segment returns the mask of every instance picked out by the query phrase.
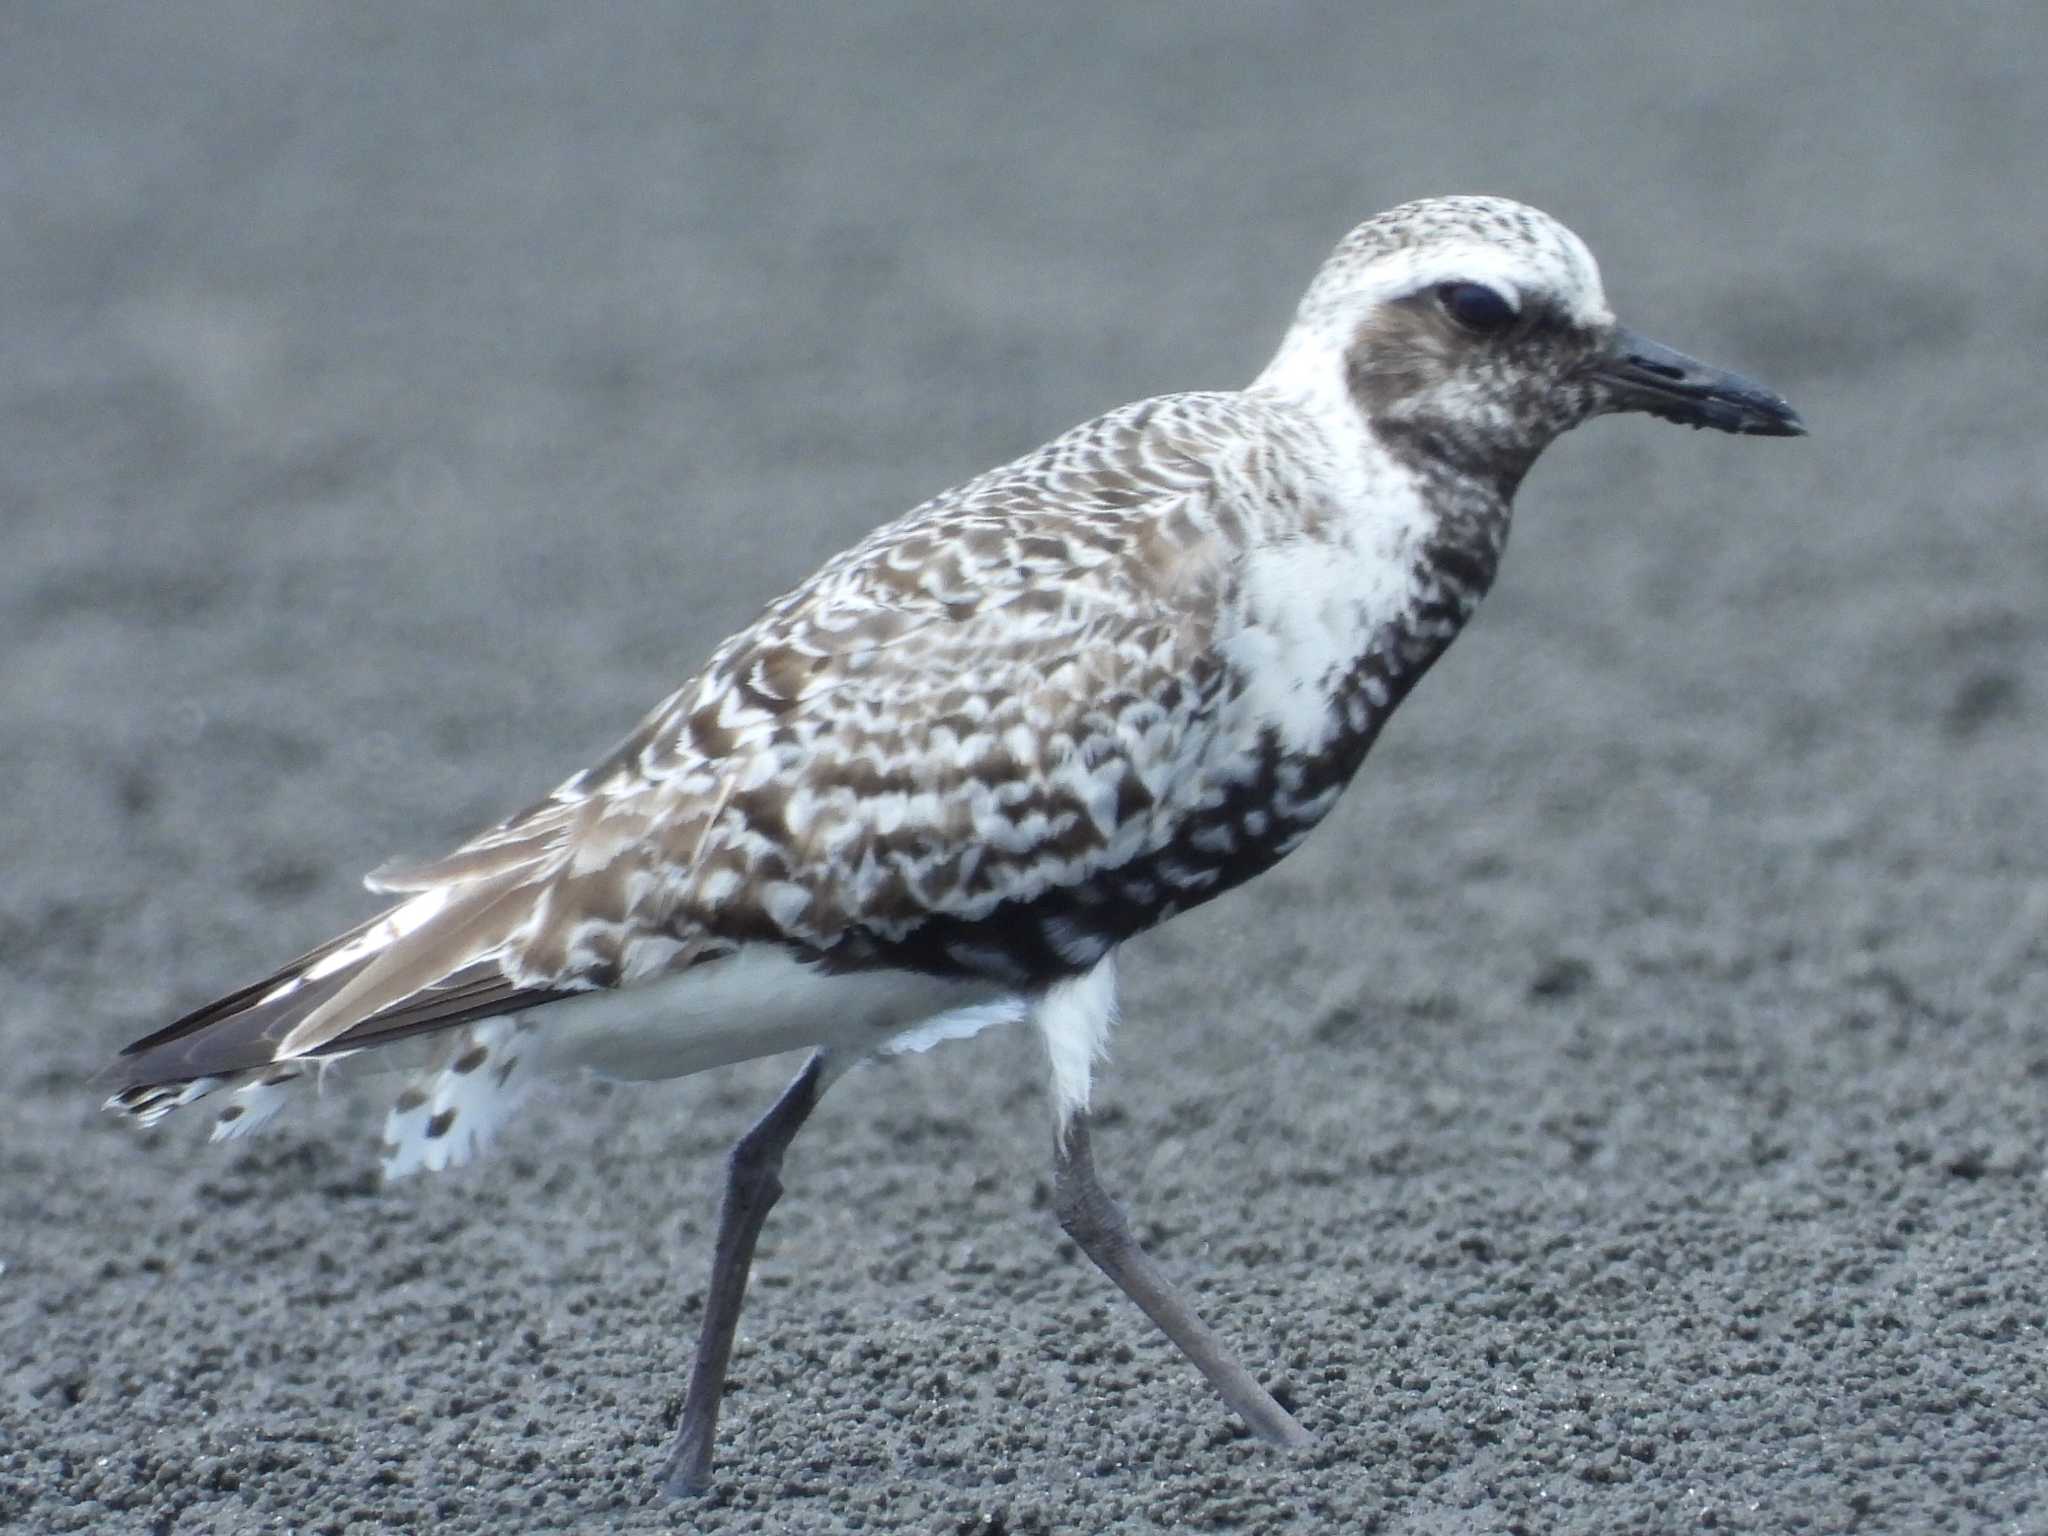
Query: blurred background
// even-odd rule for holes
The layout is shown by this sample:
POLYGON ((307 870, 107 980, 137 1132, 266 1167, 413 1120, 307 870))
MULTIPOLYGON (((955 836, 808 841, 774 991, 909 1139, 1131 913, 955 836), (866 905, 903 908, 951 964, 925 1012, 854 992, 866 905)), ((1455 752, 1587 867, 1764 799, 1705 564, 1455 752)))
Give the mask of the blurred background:
POLYGON ((35 1530, 481 1528, 1316 1529, 2026 1528, 2042 1511, 2043 1080, 2048 1077, 2048 624, 2041 401, 2048 11, 2010 6, 933 6, 16 4, 0 24, 0 1032, 0 1521, 35 1530), (1057 1235, 1045 1208, 1039 1047, 1020 1032, 853 1077, 800 1144, 764 1248, 728 1413, 720 1500, 684 1516, 643 1502, 680 1393, 724 1146, 772 1094, 787 1063, 646 1090, 563 1089, 479 1172, 379 1189, 375 1143, 393 1080, 330 1087, 245 1151, 213 1148, 184 1116, 143 1137, 99 1114, 91 1075, 120 1044, 369 913, 360 870, 455 840, 591 760, 764 602, 877 521, 1126 398, 1248 381, 1328 248, 1358 219, 1405 198, 1457 190, 1524 198, 1587 237, 1621 316, 1651 336, 1766 380, 1801 407, 1813 437, 1767 444, 1608 420, 1566 439, 1530 477, 1501 585, 1314 840, 1272 877, 1133 947, 1098 1156, 1161 1257, 1323 1438, 1299 1464, 1243 1444, 1197 1380, 1057 1235))

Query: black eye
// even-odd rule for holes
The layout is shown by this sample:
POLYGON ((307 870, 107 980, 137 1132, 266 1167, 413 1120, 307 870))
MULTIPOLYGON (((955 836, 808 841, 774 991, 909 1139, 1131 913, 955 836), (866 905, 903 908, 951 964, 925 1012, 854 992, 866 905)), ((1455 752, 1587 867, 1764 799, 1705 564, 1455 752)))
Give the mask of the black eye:
POLYGON ((1490 334, 1505 330, 1517 320, 1517 311, 1501 293, 1483 284, 1474 282, 1449 282, 1438 286, 1437 296, 1447 314, 1463 328, 1479 334, 1490 334))

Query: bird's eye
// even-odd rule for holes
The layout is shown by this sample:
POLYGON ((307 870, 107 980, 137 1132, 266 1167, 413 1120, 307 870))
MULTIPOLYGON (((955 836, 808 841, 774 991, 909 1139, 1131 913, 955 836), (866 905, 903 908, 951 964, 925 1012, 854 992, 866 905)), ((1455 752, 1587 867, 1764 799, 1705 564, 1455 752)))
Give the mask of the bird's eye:
POLYGON ((1507 329, 1517 318, 1517 311, 1507 298, 1489 286, 1474 282, 1447 282, 1437 288, 1437 297, 1446 313, 1461 327, 1478 334, 1493 334, 1507 329))

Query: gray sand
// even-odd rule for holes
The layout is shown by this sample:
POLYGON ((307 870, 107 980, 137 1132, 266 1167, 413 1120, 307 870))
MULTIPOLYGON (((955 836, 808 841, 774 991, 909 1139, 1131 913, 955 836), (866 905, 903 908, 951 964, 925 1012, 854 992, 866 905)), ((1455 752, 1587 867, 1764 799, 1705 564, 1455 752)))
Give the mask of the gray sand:
POLYGON ((0 1131, 0 1524, 31 1531, 520 1531, 2033 1530, 2048 1524, 2043 1175, 2048 1129, 2048 673, 2042 9, 1716 6, 1387 7, 1039 7, 1000 28, 950 7, 706 22, 691 7, 331 6, 307 0, 121 7, 14 3, 0 23, 0 752, 6 1124, 0 1131), (1311 844, 1268 879, 1134 946, 1097 1152, 1150 1244, 1321 1438, 1294 1460, 1243 1440, 1196 1377, 1056 1232, 1038 1046, 1020 1031, 854 1075, 824 1103, 763 1246, 713 1500, 679 1509, 650 1499, 697 1312, 722 1151, 794 1063, 642 1089, 566 1086, 477 1171, 379 1188, 374 1149, 395 1078, 334 1082, 244 1151, 207 1146, 197 1114, 141 1136, 100 1112, 90 1075, 119 1044, 371 911, 358 871, 457 838, 581 766, 769 597, 876 521, 1121 399, 1249 378, 1326 248, 1357 218, 1406 196, 1454 189, 1522 195, 1588 236, 1623 315, 1650 334, 1770 380, 1808 414, 1807 443, 1751 442, 1621 420, 1567 438, 1531 477, 1502 585, 1311 844))

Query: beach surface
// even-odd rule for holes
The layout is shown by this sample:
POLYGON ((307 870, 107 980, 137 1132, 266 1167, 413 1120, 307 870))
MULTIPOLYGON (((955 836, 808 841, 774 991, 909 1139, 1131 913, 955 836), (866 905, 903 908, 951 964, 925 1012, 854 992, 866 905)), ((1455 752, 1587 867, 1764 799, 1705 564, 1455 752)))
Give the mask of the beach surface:
POLYGON ((355 1532, 2026 1531, 2048 1528, 2048 602, 2043 7, 1498 6, 1096 7, 568 7, 200 1, 170 7, 18 3, 0 26, 0 998, 0 1528, 30 1532, 355 1532), (380 1185, 377 1141, 400 1077, 339 1069, 261 1138, 212 1147, 199 1111, 142 1134, 98 1108, 117 1047, 375 911, 358 875, 392 855, 438 851, 592 761, 763 603, 879 521, 1124 399, 1249 380, 1329 247, 1358 219, 1408 197, 1460 190, 1522 197, 1583 233, 1628 324, 1783 391, 1813 435, 1785 443, 1602 420, 1560 442, 1529 477, 1500 585, 1313 840, 1271 875, 1127 948, 1123 1022, 1098 1082, 1097 1160, 1149 1246, 1318 1438, 1301 1456, 1249 1442, 1196 1375, 1056 1229, 1042 1046, 1021 1029, 859 1070, 834 1088, 795 1150, 759 1255, 708 1499, 670 1506, 653 1489, 688 1369, 725 1149, 796 1068, 787 1058, 652 1087, 563 1084, 471 1170, 380 1185))

